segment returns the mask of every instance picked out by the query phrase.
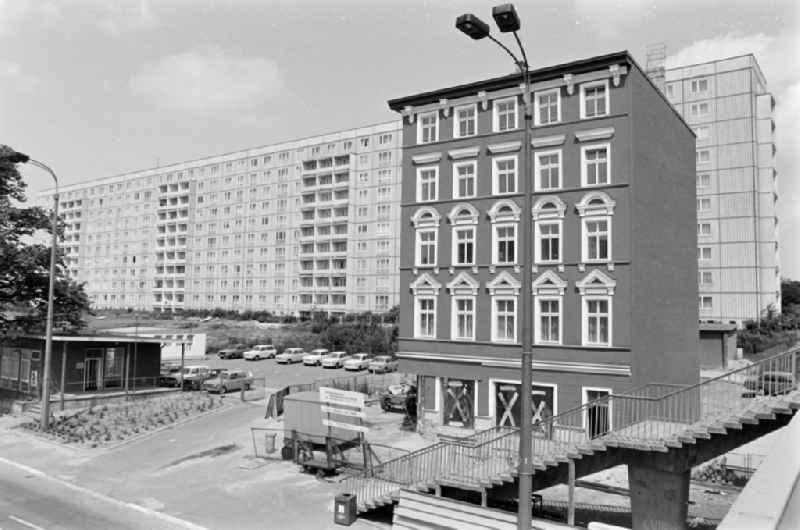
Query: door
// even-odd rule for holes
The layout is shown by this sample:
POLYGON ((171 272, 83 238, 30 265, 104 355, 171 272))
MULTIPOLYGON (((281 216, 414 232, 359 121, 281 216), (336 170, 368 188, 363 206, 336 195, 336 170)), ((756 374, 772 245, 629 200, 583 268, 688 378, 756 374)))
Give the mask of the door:
POLYGON ((445 389, 444 404, 444 415, 443 422, 445 425, 465 428, 472 428, 474 424, 474 411, 475 381, 471 380, 450 379, 446 379, 443 385, 445 389))
MULTIPOLYGON (((519 427, 521 415, 520 384, 512 382, 496 382, 494 386, 495 398, 495 421, 498 426, 515 428, 519 427)), ((531 388, 532 410, 532 421, 534 432, 545 433, 544 425, 553 414, 555 410, 555 388, 551 386, 534 384, 531 388)))
POLYGON ((591 439, 608 433, 611 429, 611 403, 608 397, 611 393, 609 389, 602 389, 584 388, 584 403, 589 403, 597 400, 601 400, 588 407, 585 412, 585 426, 591 439))
POLYGON ((92 391, 102 389, 102 381, 101 358, 86 358, 84 368, 84 391, 92 391))

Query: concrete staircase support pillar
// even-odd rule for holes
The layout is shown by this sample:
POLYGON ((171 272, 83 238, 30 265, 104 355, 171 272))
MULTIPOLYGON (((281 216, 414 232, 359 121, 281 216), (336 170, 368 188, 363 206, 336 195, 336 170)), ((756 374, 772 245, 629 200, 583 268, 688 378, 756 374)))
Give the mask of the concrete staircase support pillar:
POLYGON ((686 526, 688 511, 690 476, 690 470, 682 471, 668 471, 637 463, 630 463, 628 467, 629 484, 631 501, 633 528, 637 530, 683 530, 686 526))

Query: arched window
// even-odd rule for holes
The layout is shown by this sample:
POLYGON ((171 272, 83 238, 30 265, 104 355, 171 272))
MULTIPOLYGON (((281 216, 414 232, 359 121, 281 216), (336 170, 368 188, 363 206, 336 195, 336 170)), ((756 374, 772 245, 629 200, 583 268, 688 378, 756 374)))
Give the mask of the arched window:
POLYGON ((563 219, 566 206, 558 196, 545 196, 536 201, 532 209, 532 217, 535 223, 534 232, 534 262, 538 264, 554 264, 563 262, 563 219))
POLYGON ((513 265, 517 265, 517 236, 518 222, 520 218, 520 210, 514 201, 507 200, 496 202, 488 213, 491 219, 492 225, 492 257, 491 264, 504 266, 513 265))
POLYGON ((460 203, 455 206, 451 211, 448 217, 452 226, 452 249, 451 266, 474 266, 476 262, 476 228, 478 221, 479 214, 476 208, 470 204, 460 203))
POLYGON ((612 217, 614 213, 615 201, 606 193, 597 191, 586 194, 581 201, 576 204, 576 208, 581 218, 582 243, 581 258, 582 263, 612 262, 612 217))

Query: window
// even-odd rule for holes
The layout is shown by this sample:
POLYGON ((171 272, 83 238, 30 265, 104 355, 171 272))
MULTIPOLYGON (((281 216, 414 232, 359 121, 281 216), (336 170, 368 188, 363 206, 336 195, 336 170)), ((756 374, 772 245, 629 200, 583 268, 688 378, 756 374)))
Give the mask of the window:
POLYGON ((690 87, 691 93, 695 94, 700 93, 704 93, 708 91, 708 79, 695 79, 690 81, 690 87))
POLYGON ((610 167, 609 144, 603 145, 581 147, 582 160, 582 186, 590 186, 601 185, 610 183, 610 167))
POLYGON ((607 298, 596 298, 586 297, 584 301, 584 344, 606 346, 610 345, 610 300, 607 298))
POLYGON ((507 98, 508 99, 496 100, 493 103, 494 110, 493 117, 493 132, 499 132, 516 129, 517 105, 517 97, 507 98))
POLYGON ((536 224, 538 233, 537 234, 539 241, 537 248, 538 251, 537 262, 559 262, 561 258, 561 239, 560 235, 561 229, 561 221, 551 221, 549 222, 540 222, 536 224))
POLYGON ((700 198, 696 200, 697 204, 697 211, 700 213, 707 213, 711 211, 711 198, 700 198))
POLYGON ((453 230, 454 237, 453 250, 453 265, 474 265, 475 227, 455 227, 453 230))
POLYGON ((438 111, 418 115, 418 144, 425 144, 438 141, 438 111))
POLYGON ((699 310, 703 311, 713 310, 713 298, 710 296, 699 296, 699 310))
POLYGON ((708 102, 698 102, 690 104, 690 116, 696 118, 708 116, 710 113, 710 106, 708 102))
POLYGON ((455 340, 475 340, 475 298, 471 296, 467 297, 453 297, 453 321, 452 338, 455 340))
POLYGON ((516 178, 517 156, 511 156, 509 157, 501 157, 493 159, 493 195, 516 193, 516 178))
POLYGON ((711 234, 711 224, 709 223, 698 223, 697 226, 697 234, 699 237, 703 237, 710 236, 711 234))
POLYGON ((604 219, 584 219, 584 228, 585 238, 584 261, 604 261, 609 259, 609 250, 608 246, 609 236, 609 231, 608 220, 604 219))
POLYGON ((696 164, 706 164, 710 163, 711 159, 710 154, 710 150, 708 149, 696 150, 696 164))
POLYGON ((438 198, 438 167, 417 168, 417 202, 432 201, 436 201, 438 198))
POLYGON ((560 306, 561 308, 560 298, 550 298, 552 299, 537 298, 538 305, 536 308, 538 312, 537 324, 536 328, 537 332, 537 343, 542 343, 561 344, 561 317, 560 306))
POLYGON ((710 271, 699 271, 699 281, 700 285, 707 286, 713 285, 713 273, 710 271))
POLYGON ((453 136, 456 138, 461 138, 476 135, 476 118, 477 114, 476 109, 476 105, 469 105, 462 107, 457 107, 454 111, 454 127, 453 136))
POLYGON ((515 263, 516 231, 516 224, 495 225, 495 244, 494 246, 495 250, 493 263, 504 265, 515 263))
POLYGON ((417 230, 417 254, 416 265, 421 267, 430 266, 436 266, 437 234, 436 229, 428 229, 426 230, 417 230))
POLYGON ((710 261, 712 258, 712 248, 707 246, 698 247, 698 259, 701 261, 710 261))
POLYGON ((454 181, 453 194, 453 198, 465 198, 474 197, 476 193, 476 161, 469 162, 453 163, 453 183, 454 181))
POLYGON ((556 189, 561 187, 560 179, 561 169, 561 150, 554 150, 556 151, 538 152, 534 156, 535 172, 535 191, 541 191, 556 189))
POLYGON ((436 300, 432 297, 417 297, 416 300, 417 307, 416 316, 415 337, 422 338, 436 338, 435 317, 435 311, 436 300))
POLYGON ((516 342, 516 299, 512 298, 494 298, 492 310, 492 341, 503 342, 516 342))
POLYGON ((700 141, 709 139, 710 133, 710 126, 698 126, 694 128, 696 136, 696 140, 700 141))
POLYGON ((580 95, 580 115, 581 119, 598 117, 608 115, 609 109, 608 80, 597 82, 587 83, 581 84, 580 95))
POLYGON ((696 178, 696 186, 698 189, 709 188, 710 186, 710 178, 711 178, 710 174, 698 174, 696 178))
POLYGON ((545 125, 555 123, 560 121, 560 89, 555 89, 542 92, 535 93, 535 125, 545 125))

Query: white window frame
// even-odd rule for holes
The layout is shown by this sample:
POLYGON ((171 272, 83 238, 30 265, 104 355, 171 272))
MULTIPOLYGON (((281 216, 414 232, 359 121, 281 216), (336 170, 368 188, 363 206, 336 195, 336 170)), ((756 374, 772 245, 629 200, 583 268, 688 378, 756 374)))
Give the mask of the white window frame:
POLYGON ((706 245, 704 246, 698 246, 698 261, 703 262, 708 262, 713 260, 713 247, 706 245), (707 250, 708 257, 705 256, 707 250))
POLYGON ((713 278, 713 271, 701 269, 699 271, 699 284, 703 286, 713 286, 714 283, 713 278), (705 281, 706 275, 708 275, 709 280, 705 281))
POLYGON ((589 403, 588 398, 588 391, 601 392, 608 392, 608 427, 609 431, 613 431, 613 389, 604 387, 597 387, 583 386, 581 389, 581 403, 584 410, 582 416, 582 427, 585 432, 588 432, 589 427, 588 422, 588 407, 585 406, 589 403))
POLYGON ((702 149, 696 149, 696 165, 705 164, 711 164, 711 149, 707 148, 702 149), (708 157, 707 160, 702 160, 701 153, 707 153, 708 157))
POLYGON ((433 295, 414 295, 414 338, 436 338, 437 316, 437 297, 433 295), (425 335, 421 334, 421 328, 422 318, 420 304, 421 300, 429 300, 433 302, 433 307, 431 311, 433 318, 433 335, 425 335))
POLYGON ((563 234, 563 221, 560 219, 543 219, 535 222, 534 235, 534 261, 538 264, 557 264, 563 262, 563 243, 564 239, 563 234), (542 236, 541 229, 543 225, 554 225, 558 227, 558 259, 552 260, 554 259, 545 260, 542 256, 541 242, 543 238, 542 236))
POLYGON ((709 295, 700 295, 698 298, 699 305, 698 306, 699 311, 713 311, 713 296, 709 295), (705 307, 705 302, 707 299, 709 302, 708 307, 705 307))
POLYGON ((476 325, 476 296, 468 295, 455 295, 451 297, 451 340, 458 341, 475 341, 476 325), (472 303, 472 308, 470 312, 472 321, 472 333, 468 336, 459 336, 458 331, 458 318, 459 314, 458 305, 458 301, 468 301, 472 303))
POLYGON ((470 104, 455 107, 453 110, 453 138, 464 138, 478 135, 478 113, 477 104, 470 104), (471 110, 473 111, 474 133, 462 135, 460 129, 461 119, 459 115, 459 111, 471 110))
POLYGON ((712 228, 710 222, 700 222, 696 224, 698 228, 697 235, 699 237, 710 237, 712 234, 712 228), (704 229, 707 228, 707 231, 704 229))
POLYGON ((690 112, 689 114, 691 118, 700 118, 709 116, 711 112, 710 103, 709 101, 697 101, 690 104, 690 112), (705 111, 701 110, 703 105, 705 105, 705 111))
POLYGON ((434 202, 438 200, 439 196, 439 169, 438 164, 434 166, 425 166, 417 168, 416 183, 416 196, 417 202, 434 202), (434 189, 434 193, 432 198, 427 198, 423 199, 422 194, 422 173, 429 171, 433 171, 434 173, 433 181, 434 189))
MULTIPOLYGON (((437 267, 438 265, 439 250, 438 241, 438 228, 421 228, 416 230, 415 245, 415 266, 419 268, 437 267), (421 260, 422 256, 422 234, 433 234, 434 236, 432 245, 433 247, 434 256, 433 263, 427 263, 423 264, 421 260)), ((430 242, 426 242, 426 247, 432 244, 430 242)))
POLYGON ((476 263, 476 253, 477 249, 476 240, 476 226, 456 225, 452 229, 452 249, 451 264, 454 266, 474 266, 476 263), (460 262, 458 259, 458 251, 459 241, 457 237, 457 231, 470 231, 472 234, 472 260, 469 262, 460 262))
POLYGON ((597 187, 612 184, 612 160, 610 143, 602 143, 583 146, 581 148, 581 187, 597 187), (604 148, 606 152, 606 182, 600 183, 588 184, 588 170, 586 154, 589 151, 599 150, 604 148))
POLYGON ((474 161, 454 162, 452 166, 453 168, 452 176, 453 184, 453 193, 452 198, 457 199, 472 198, 477 196, 477 162, 473 160, 474 161), (459 169, 463 167, 472 167, 472 172, 473 190, 472 194, 461 195, 459 191, 459 187, 461 180, 459 169))
POLYGON ((517 130, 519 127, 519 117, 518 100, 516 96, 512 96, 512 97, 497 99, 493 101, 493 111, 492 132, 501 132, 517 130), (514 122, 514 126, 503 129, 500 129, 500 123, 498 110, 498 106, 513 101, 514 105, 513 112, 514 122))
POLYGON ((563 188, 563 158, 561 149, 555 149, 557 150, 537 151, 534 154, 534 189, 538 192, 557 190, 563 188), (541 171, 543 168, 540 157, 545 156, 555 156, 559 157, 557 165, 558 171, 558 182, 556 187, 541 187, 541 171))
POLYGON ((581 219, 582 237, 582 263, 604 263, 612 261, 612 219, 610 215, 601 215, 597 216, 586 216, 581 219), (597 222, 599 221, 605 221, 607 226, 606 236, 607 238, 607 257, 589 259, 589 237, 587 224, 590 222, 597 222))
POLYGON ((609 295, 600 295, 588 294, 583 296, 581 301, 582 311, 582 345, 593 347, 610 347, 613 343, 613 297, 609 295), (589 321, 588 306, 590 301, 606 301, 608 309, 607 313, 608 329, 608 339, 606 343, 594 342, 589 342, 589 321))
POLYGON ((518 193, 519 187, 518 185, 519 167, 518 155, 513 155, 509 156, 501 156, 492 158, 492 195, 509 195, 518 193), (514 187, 514 191, 499 192, 499 174, 498 163, 509 161, 513 159, 514 165, 513 181, 514 187))
POLYGON ((554 124, 561 122, 561 92, 560 88, 555 88, 553 89, 539 91, 534 93, 534 125, 538 126, 554 124), (556 95, 556 116, 555 120, 549 120, 545 122, 541 122, 540 103, 539 98, 542 96, 548 96, 554 94, 556 95))
POLYGON ((500 222, 492 224, 492 265, 501 266, 511 266, 516 265, 518 261, 519 247, 518 241, 519 237, 518 230, 518 223, 510 222, 500 222), (497 231, 500 228, 509 228, 509 227, 513 229, 514 254, 514 260, 509 262, 500 262, 498 259, 499 248, 498 247, 500 240, 497 231))
POLYGON ((711 187, 711 173, 698 173, 696 176, 696 189, 707 189, 711 187), (707 183, 703 183, 703 177, 707 177, 708 181, 707 183))
POLYGON ((558 345, 563 344, 563 330, 564 320, 563 296, 545 295, 534 295, 534 328, 536 332, 534 338, 535 344, 549 344, 558 345), (558 336, 556 341, 548 340, 547 341, 542 338, 542 327, 540 324, 542 315, 540 303, 544 301, 549 302, 558 302, 558 336))
POLYGON ((584 83, 580 84, 580 119, 590 119, 610 116, 611 111, 610 106, 610 93, 608 79, 584 83), (599 86, 604 87, 605 113, 601 115, 586 116, 586 89, 597 87, 599 86))
POLYGON ((697 197, 697 213, 707 213, 711 212, 713 207, 711 197, 697 197), (706 208, 703 206, 705 205, 709 206, 706 208))
POLYGON ((519 323, 518 320, 518 314, 519 310, 518 305, 518 296, 502 295, 495 295, 491 297, 491 338, 492 342, 509 343, 516 343, 517 341, 519 323), (514 334, 512 339, 499 338, 497 334, 497 319, 499 316, 497 309, 497 301, 512 301, 514 304, 514 310, 513 314, 514 322, 514 334))
POLYGON ((430 111, 432 112, 419 113, 417 117, 417 144, 420 145, 434 143, 439 141, 439 111, 430 111), (427 141, 423 141, 423 128, 424 130, 423 121, 424 119, 429 117, 434 116, 434 137, 427 141))
POLYGON ((708 93, 709 89, 709 77, 701 77, 699 78, 695 78, 690 80, 690 94, 704 94, 708 93), (706 85, 704 89, 700 89, 700 83, 704 81, 706 85))

